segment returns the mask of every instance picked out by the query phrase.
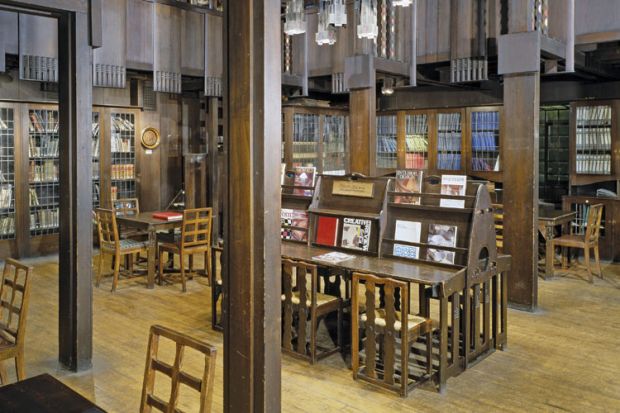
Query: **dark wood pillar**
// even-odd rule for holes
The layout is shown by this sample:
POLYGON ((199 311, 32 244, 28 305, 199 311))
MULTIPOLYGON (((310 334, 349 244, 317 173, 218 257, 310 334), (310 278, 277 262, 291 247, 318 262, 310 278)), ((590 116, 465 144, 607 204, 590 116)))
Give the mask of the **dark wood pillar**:
POLYGON ((506 53, 499 59, 504 61, 504 96, 505 132, 503 140, 504 200, 504 219, 505 249, 507 253, 512 255, 512 269, 508 278, 508 298, 512 305, 527 310, 534 310, 537 305, 538 220, 539 140, 538 130, 539 124, 539 87, 540 83, 539 64, 540 48, 530 46, 535 43, 539 33, 531 32, 533 15, 529 0, 511 0, 509 7, 509 34, 501 37, 507 40, 499 40, 505 46, 500 48, 500 53, 506 53))
POLYGON ((280 3, 275 1, 237 0, 227 3, 225 10, 225 105, 227 160, 227 201, 224 206, 225 237, 224 318, 224 406, 225 412, 280 412, 281 363, 280 358, 280 239, 279 234, 280 200, 281 90, 280 31, 280 3))
POLYGON ((218 114, 219 106, 218 97, 207 97, 208 113, 207 117, 208 153, 208 173, 209 175, 208 182, 209 203, 213 211, 213 230, 212 232, 214 241, 217 242, 217 238, 221 232, 220 212, 221 192, 221 171, 219 167, 220 160, 220 156, 218 148, 218 133, 219 118, 218 114))
POLYGON ((88 14, 84 13, 66 13, 59 16, 59 74, 60 158, 60 231, 59 264, 59 361, 67 368, 76 371, 90 368, 92 356, 92 284, 91 275, 92 229, 91 213, 92 209, 91 162, 92 81, 91 76, 92 51, 89 44, 88 14))
POLYGON ((350 91, 350 95, 349 106, 350 112, 349 116, 350 128, 349 138, 350 142, 350 169, 352 173, 360 173, 366 175, 374 175, 376 170, 376 87, 370 87, 369 88, 355 89, 350 91))

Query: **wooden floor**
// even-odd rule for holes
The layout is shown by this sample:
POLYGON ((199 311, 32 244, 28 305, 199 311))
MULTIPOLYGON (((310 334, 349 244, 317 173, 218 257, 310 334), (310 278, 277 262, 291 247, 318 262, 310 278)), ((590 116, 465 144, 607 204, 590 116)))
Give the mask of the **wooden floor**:
MULTIPOLYGON (((620 265, 603 267, 608 280, 597 279, 593 286, 578 277, 558 271, 559 278, 548 281, 539 280, 540 309, 536 314, 509 310, 509 346, 506 352, 498 352, 459 376, 448 381, 447 394, 441 395, 431 389, 416 389, 406 400, 368 385, 353 381, 340 356, 335 355, 312 367, 305 363, 288 357, 283 357, 282 392, 282 410, 286 412, 385 412, 408 411, 441 412, 498 411, 515 412, 562 411, 577 412, 620 411, 620 265)), ((26 340, 27 376, 48 372, 111 412, 135 412, 139 405, 149 325, 156 323, 170 326, 212 343, 218 348, 214 411, 222 411, 222 335, 210 329, 210 290, 203 277, 189 282, 187 294, 181 293, 179 284, 147 290, 142 279, 122 282, 118 291, 111 295, 109 279, 94 289, 94 359, 92 371, 76 374, 59 369, 57 361, 57 265, 53 258, 32 260, 35 270, 26 340)), ((191 401, 184 395, 184 405, 191 411, 191 401)))

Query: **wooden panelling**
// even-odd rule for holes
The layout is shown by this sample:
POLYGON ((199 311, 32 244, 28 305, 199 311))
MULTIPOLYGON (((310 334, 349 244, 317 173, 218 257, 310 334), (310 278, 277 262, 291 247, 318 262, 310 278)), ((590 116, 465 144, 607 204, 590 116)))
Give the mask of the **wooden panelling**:
POLYGON ((375 111, 376 105, 376 88, 352 90, 350 94, 349 106, 350 110, 350 132, 349 136, 350 148, 350 169, 351 173, 359 173, 372 176, 376 173, 376 115, 375 111))
POLYGON ((195 12, 183 10, 181 17, 182 22, 181 29, 181 70, 184 75, 196 76, 200 77, 204 76, 205 54, 205 15, 195 12))
POLYGON ((127 0, 127 53, 126 60, 128 68, 143 70, 153 70, 154 53, 153 10, 155 4, 138 0, 127 0))

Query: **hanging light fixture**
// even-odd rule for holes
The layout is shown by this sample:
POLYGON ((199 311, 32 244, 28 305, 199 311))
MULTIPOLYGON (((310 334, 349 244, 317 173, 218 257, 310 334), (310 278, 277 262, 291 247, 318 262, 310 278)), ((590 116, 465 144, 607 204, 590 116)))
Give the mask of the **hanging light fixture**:
POLYGON ((316 43, 319 45, 331 45, 335 44, 336 40, 336 35, 334 27, 330 25, 329 20, 329 15, 325 0, 320 0, 319 4, 318 23, 318 27, 317 32, 315 36, 316 43))
POLYGON ((392 4, 395 6, 406 7, 410 6, 412 4, 412 0, 392 0, 392 4))
POLYGON ((304 7, 304 0, 287 0, 286 6, 284 30, 285 33, 290 36, 293 35, 301 34, 306 32, 306 23, 304 7))
POLYGON ((328 13, 329 17, 328 22, 334 26, 339 27, 346 25, 347 23, 346 4, 345 6, 344 0, 328 0, 328 13))
POLYGON ((361 0, 360 5, 360 14, 359 23, 357 27, 357 34, 358 38, 365 38, 375 40, 378 36, 377 13, 377 0, 361 0))

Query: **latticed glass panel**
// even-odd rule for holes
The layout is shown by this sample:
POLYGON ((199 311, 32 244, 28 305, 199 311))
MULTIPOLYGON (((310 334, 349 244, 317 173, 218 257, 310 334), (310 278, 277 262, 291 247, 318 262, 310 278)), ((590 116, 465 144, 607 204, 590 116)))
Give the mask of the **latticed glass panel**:
POLYGON ((99 207, 100 203, 100 178, 99 174, 100 170, 100 138, 99 117, 99 113, 93 111, 92 116, 92 126, 91 130, 92 140, 92 186, 93 208, 99 207))
POLYGON ((606 175, 611 175, 612 155, 612 144, 611 127, 612 111, 611 106, 605 105, 591 106, 577 107, 576 114, 576 174, 583 174, 606 175))
POLYGON ((111 189, 111 200, 136 197, 135 166, 135 118, 133 113, 111 113, 111 172, 110 170, 112 184, 111 189))
POLYGON ((14 168, 14 113, 13 109, 7 108, 0 108, 0 239, 11 239, 15 238, 15 233, 14 168))
POLYGON ((397 167, 397 119, 395 115, 384 115, 380 116, 377 116, 377 147, 376 166, 379 168, 389 168, 393 169, 397 167))
POLYGON ((473 171, 500 171, 500 125, 499 112, 495 111, 491 112, 472 112, 471 117, 471 143, 472 153, 471 166, 473 171))
POLYGON ((59 197, 60 193, 58 172, 59 164, 59 116, 57 110, 39 109, 29 110, 29 187, 30 227, 31 235, 40 235, 57 233, 59 224, 59 197))
POLYGON ((346 147, 347 125, 347 116, 338 116, 326 115, 324 118, 323 151, 323 174, 344 175, 346 172, 346 147))
POLYGON ((439 113, 437 120, 437 169, 444 170, 461 170, 462 142, 461 113, 439 113))
POLYGON ((406 115, 406 156, 405 161, 407 169, 428 169, 428 142, 429 138, 428 127, 428 116, 425 114, 406 115))
POLYGON ((293 118, 293 166, 317 166, 318 156, 318 149, 320 136, 319 123, 319 116, 311 114, 295 114, 293 118))

